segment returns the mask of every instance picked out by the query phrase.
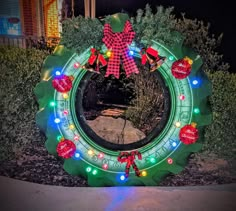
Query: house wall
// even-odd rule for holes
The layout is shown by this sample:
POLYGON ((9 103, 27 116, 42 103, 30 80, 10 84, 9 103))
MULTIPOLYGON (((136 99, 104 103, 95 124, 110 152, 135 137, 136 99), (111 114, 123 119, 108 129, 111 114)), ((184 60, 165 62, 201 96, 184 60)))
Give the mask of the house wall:
POLYGON ((59 19, 58 4, 57 0, 43 0, 43 7, 45 30, 46 37, 59 37, 59 19))
POLYGON ((6 0, 2 2, 0 6, 0 35, 22 35, 22 29, 20 15, 20 7, 19 0, 6 0))

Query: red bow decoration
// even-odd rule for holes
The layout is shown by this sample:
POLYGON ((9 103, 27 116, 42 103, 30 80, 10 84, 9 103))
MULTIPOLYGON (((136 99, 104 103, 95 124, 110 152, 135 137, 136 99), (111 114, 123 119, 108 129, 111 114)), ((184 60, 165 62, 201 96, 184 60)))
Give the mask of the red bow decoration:
POLYGON ((105 77, 106 77, 112 74, 117 78, 119 78, 120 72, 120 59, 122 58, 123 63, 125 72, 128 78, 132 73, 139 73, 138 69, 132 57, 128 55, 128 45, 131 44, 133 39, 135 35, 135 32, 133 31, 131 23, 128 21, 126 21, 123 32, 119 32, 115 33, 113 32, 111 27, 109 24, 105 24, 104 27, 104 34, 103 41, 108 49, 112 49, 112 54, 108 62, 107 72, 106 73, 105 77))
POLYGON ((140 152, 136 151, 131 151, 133 152, 121 152, 119 156, 118 157, 118 161, 122 163, 127 162, 125 172, 125 177, 127 178, 129 175, 130 166, 132 165, 132 166, 135 171, 136 176, 140 176, 141 173, 140 172, 137 166, 134 161, 135 160, 135 156, 137 155, 139 160, 143 159, 142 158, 142 156, 140 152))
POLYGON ((158 51, 150 47, 149 46, 146 50, 144 47, 141 51, 141 62, 144 66, 147 62, 150 64, 150 72, 153 72, 154 71, 162 65, 166 58, 164 57, 162 57, 158 55, 158 51))
POLYGON ((91 48, 91 55, 88 60, 89 65, 94 65, 95 61, 96 63, 95 71, 99 72, 99 63, 103 66, 104 66, 108 63, 107 62, 103 56, 104 55, 100 54, 99 50, 95 49, 96 48, 91 48))

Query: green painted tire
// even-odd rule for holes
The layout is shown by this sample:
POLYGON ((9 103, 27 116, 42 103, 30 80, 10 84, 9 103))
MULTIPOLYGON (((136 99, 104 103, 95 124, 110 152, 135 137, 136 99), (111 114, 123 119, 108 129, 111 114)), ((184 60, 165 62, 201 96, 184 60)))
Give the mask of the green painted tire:
MULTIPOLYGON (((49 153, 57 155, 56 149, 59 142, 60 136, 73 141, 80 156, 79 160, 74 157, 64 160, 64 168, 69 174, 78 175, 87 178, 89 186, 135 186, 144 185, 149 186, 158 185, 163 178, 170 173, 179 173, 187 163, 187 159, 190 153, 199 151, 202 147, 203 135, 203 127, 211 123, 212 117, 210 108, 208 104, 208 96, 211 95, 211 85, 205 73, 201 70, 202 62, 201 58, 192 51, 180 45, 172 49, 168 48, 154 40, 152 47, 157 50, 163 56, 167 57, 166 61, 158 70, 166 85, 169 89, 171 104, 169 116, 166 124, 161 133, 147 144, 138 149, 142 154, 142 160, 134 160, 140 171, 146 171, 147 176, 137 177, 131 166, 129 178, 121 181, 120 176, 124 174, 126 163, 121 164, 116 160, 120 152, 108 149, 98 144, 87 135, 81 126, 76 116, 75 105, 75 101, 76 91, 88 72, 82 69, 77 69, 73 66, 77 61, 81 64, 85 64, 90 56, 90 48, 79 55, 61 45, 57 47, 52 55, 48 56, 43 65, 41 81, 35 88, 35 92, 39 105, 39 110, 36 116, 36 122, 39 127, 47 136, 46 147, 49 153), (64 98, 62 93, 57 92, 52 86, 52 81, 57 69, 66 75, 73 75, 74 77, 72 88, 67 99, 64 98), (171 73, 171 66, 173 62, 186 56, 190 57, 193 61, 191 74, 186 78, 178 81, 171 73), (186 145, 179 141, 179 132, 182 126, 192 123, 190 122, 196 122, 199 133, 199 140, 194 144, 186 145), (59 118, 61 122, 57 124, 53 122, 55 118, 59 118), (104 170, 101 166, 108 164, 108 169, 104 170), (186 99, 180 100, 180 95, 184 95, 186 99), (68 110, 68 115, 64 115, 63 110, 68 110), (180 122, 181 127, 176 127, 176 122, 180 122), (101 152, 105 155, 101 158, 98 156, 101 152), (80 137, 79 141, 73 139, 78 136, 80 137), (199 109, 198 112, 194 112, 195 107, 199 109), (195 84, 196 80, 199 83, 195 84), (55 101, 55 104, 50 103, 55 101)), ((135 55, 139 55, 139 50, 133 43, 130 47, 135 53, 135 55)))

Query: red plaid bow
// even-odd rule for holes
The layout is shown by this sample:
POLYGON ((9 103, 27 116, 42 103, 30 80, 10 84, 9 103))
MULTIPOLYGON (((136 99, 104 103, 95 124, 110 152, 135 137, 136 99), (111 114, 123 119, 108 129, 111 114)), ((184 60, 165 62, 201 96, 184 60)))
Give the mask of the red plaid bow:
POLYGON ((120 72, 120 57, 121 57, 123 61, 124 67, 127 77, 128 77, 133 73, 139 73, 138 69, 133 59, 133 58, 128 55, 128 46, 132 41, 135 35, 135 32, 133 31, 131 23, 128 21, 126 21, 123 32, 113 33, 111 26, 109 24, 105 24, 104 27, 104 34, 103 41, 108 49, 112 49, 112 54, 108 62, 107 72, 106 73, 105 77, 110 76, 108 75, 112 74, 117 78, 119 78, 120 72))
POLYGON ((134 168, 136 176, 140 176, 140 172, 137 166, 134 161, 135 160, 135 156, 137 155, 139 160, 143 159, 142 158, 142 156, 140 152, 136 151, 131 151, 133 152, 121 152, 119 156, 118 157, 118 161, 122 163, 127 162, 125 172, 125 177, 127 178, 129 175, 129 171, 131 164, 133 168, 134 168))

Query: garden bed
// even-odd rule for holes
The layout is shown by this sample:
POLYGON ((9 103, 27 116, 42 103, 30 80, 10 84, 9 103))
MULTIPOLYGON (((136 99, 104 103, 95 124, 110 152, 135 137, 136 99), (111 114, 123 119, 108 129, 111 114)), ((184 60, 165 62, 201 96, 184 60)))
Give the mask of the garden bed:
MULTIPOLYGON (((41 140, 35 140, 27 147, 22 150, 16 151, 17 158, 5 161, 0 163, 0 175, 21 180, 42 184, 55 185, 60 186, 81 187, 88 186, 86 180, 77 176, 70 175, 63 170, 63 163, 62 159, 49 155, 44 146, 44 141, 42 137, 41 140)), ((194 154, 190 156, 189 163, 181 173, 176 175, 171 175, 161 182, 159 186, 189 186, 206 185, 227 184, 236 182, 235 167, 235 162, 222 159, 213 154, 209 155, 203 154, 194 154)))

